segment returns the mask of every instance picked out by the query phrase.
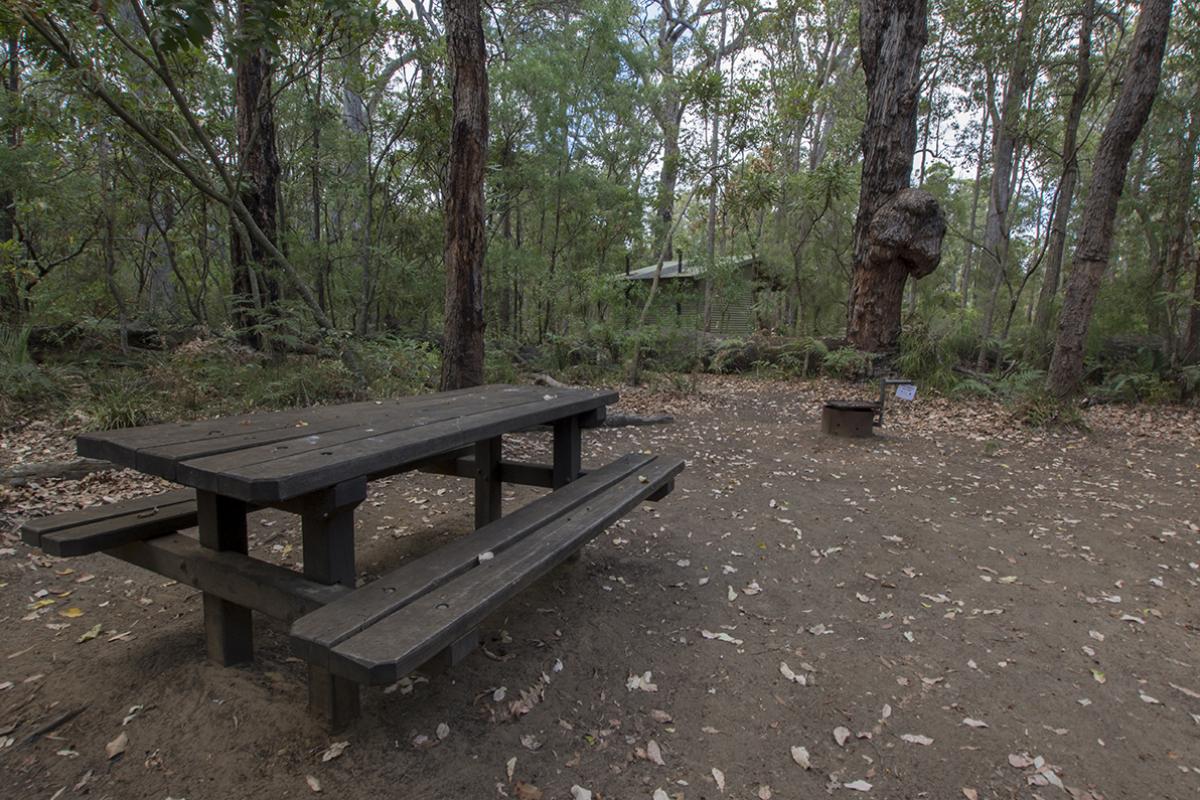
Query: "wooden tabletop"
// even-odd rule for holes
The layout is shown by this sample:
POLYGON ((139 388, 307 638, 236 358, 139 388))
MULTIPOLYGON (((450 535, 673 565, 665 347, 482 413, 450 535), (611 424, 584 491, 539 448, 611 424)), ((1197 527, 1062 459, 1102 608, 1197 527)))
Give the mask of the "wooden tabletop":
POLYGON ((76 440, 80 456, 103 459, 195 488, 261 504, 279 502, 335 486, 344 481, 397 471, 413 463, 499 435, 566 418, 598 412, 618 398, 617 392, 582 389, 549 389, 542 387, 494 385, 442 393, 279 412, 251 414, 197 422, 174 423, 81 435, 76 440))

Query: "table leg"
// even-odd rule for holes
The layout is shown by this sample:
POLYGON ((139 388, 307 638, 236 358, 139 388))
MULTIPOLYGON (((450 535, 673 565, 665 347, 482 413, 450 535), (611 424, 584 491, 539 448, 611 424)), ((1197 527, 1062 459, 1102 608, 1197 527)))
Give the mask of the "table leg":
POLYGON ((553 488, 559 488, 579 477, 581 470, 581 430, 578 416, 554 422, 553 430, 553 488))
POLYGON ((475 463, 476 467, 475 486, 475 525, 477 529, 501 517, 502 513, 502 483, 500 479, 500 465, 502 449, 502 437, 494 437, 475 444, 475 463))
MULTIPOLYGON (((553 431, 553 488, 557 489, 578 478, 581 472, 581 459, 582 437, 580 422, 578 416, 554 422, 553 431)), ((578 562, 582 556, 582 549, 574 551, 567 559, 568 562, 578 562)))
MULTIPOLYGON (((337 486, 310 499, 309 508, 302 512, 302 535, 304 574, 313 580, 325 584, 339 584, 355 589, 356 577, 354 553, 354 510, 365 496, 365 481, 360 486, 351 487, 351 492, 337 486)), ((334 730, 340 729, 360 715, 360 686, 355 682, 333 675, 325 668, 309 664, 309 708, 312 713, 322 719, 334 730)))
MULTIPOLYGON (((203 602, 206 641, 209 658, 216 663, 227 666, 251 661, 254 655, 251 610, 205 592, 203 602)), ((247 524, 246 519, 247 507, 244 502, 205 491, 197 491, 197 516, 200 544, 210 549, 244 554, 248 553, 247 524)))

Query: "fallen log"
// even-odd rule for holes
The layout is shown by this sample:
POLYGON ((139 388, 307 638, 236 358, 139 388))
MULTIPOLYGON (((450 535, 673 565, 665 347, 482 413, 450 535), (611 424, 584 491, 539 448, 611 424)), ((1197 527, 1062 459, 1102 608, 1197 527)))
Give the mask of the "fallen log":
POLYGON ((70 479, 79 479, 98 471, 120 469, 116 465, 104 460, 82 458, 66 461, 54 461, 19 464, 0 470, 0 484, 20 486, 35 481, 53 478, 70 479))

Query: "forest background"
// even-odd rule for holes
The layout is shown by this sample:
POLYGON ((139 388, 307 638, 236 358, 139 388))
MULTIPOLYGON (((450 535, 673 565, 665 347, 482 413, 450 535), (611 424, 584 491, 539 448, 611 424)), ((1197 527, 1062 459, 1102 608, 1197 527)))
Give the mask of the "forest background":
MULTIPOLYGON (((901 337, 885 358, 851 347, 846 339, 867 96, 860 54, 860 5, 844 0, 654 2, 533 0, 483 6, 489 119, 483 291, 488 380, 516 380, 520 371, 549 372, 570 381, 662 380, 684 391, 699 371, 862 377, 887 369, 951 394, 1028 399, 1041 395, 1099 141, 1125 83, 1141 3, 1090 0, 933 0, 928 7, 911 184, 935 196, 947 223, 938 269, 904 288, 901 337), (621 280, 627 270, 680 257, 707 270, 701 314, 645 314, 647 287, 621 280), (756 256, 752 335, 732 337, 713 332, 719 299, 745 290, 746 273, 732 265, 756 256)), ((452 119, 444 8, 431 1, 310 3, 127 0, 113 3, 17 2, 0 10, 4 47, 0 173, 0 404, 9 415, 69 408, 106 427, 247 407, 271 407, 401 393, 436 385, 443 327, 445 202, 452 119)), ((1093 401, 1193 402, 1200 389, 1200 253, 1197 246, 1196 162, 1200 144, 1200 9, 1184 2, 1175 6, 1153 109, 1134 146, 1116 215, 1111 253, 1087 333, 1084 392, 1093 401)))

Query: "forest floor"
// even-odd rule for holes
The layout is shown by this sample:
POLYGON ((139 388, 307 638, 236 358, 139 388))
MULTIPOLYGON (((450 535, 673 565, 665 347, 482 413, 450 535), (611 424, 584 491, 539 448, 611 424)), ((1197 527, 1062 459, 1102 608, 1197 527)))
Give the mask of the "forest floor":
MULTIPOLYGON (((596 430, 585 437, 586 463, 638 449, 683 456, 688 465, 670 498, 637 511, 485 623, 483 648, 451 671, 364 693, 364 717, 333 738, 306 715, 305 666, 290 655, 283 626, 257 619, 257 661, 250 668, 224 669, 205 663, 198 592, 103 556, 63 561, 37 555, 20 543, 14 528, 26 515, 151 491, 154 484, 125 471, 5 490, 0 510, 0 795, 16 798, 285 798, 322 794, 340 798, 793 798, 1185 798, 1200 790, 1200 415, 1180 409, 1099 407, 1086 412, 1090 432, 1051 433, 1024 428, 999 404, 923 397, 895 408, 880 436, 863 442, 828 438, 818 431, 820 400, 869 395, 869 389, 825 382, 792 383, 713 377, 687 396, 628 389, 621 409, 675 413, 672 426, 596 430), (32 736, 46 721, 79 712, 42 736, 32 736), (108 758, 105 746, 124 737, 123 754, 108 758)), ((451 478, 407 475, 376 483, 359 516, 360 568, 368 577, 469 528, 470 492, 451 478)), ((294 567, 302 554, 295 518, 264 511, 251 519, 253 554, 294 567)), ((43 422, 0 439, 0 462, 47 460, 70 450, 69 429, 43 422)), ((546 438, 530 434, 505 443, 517 456, 545 452, 546 438)))

